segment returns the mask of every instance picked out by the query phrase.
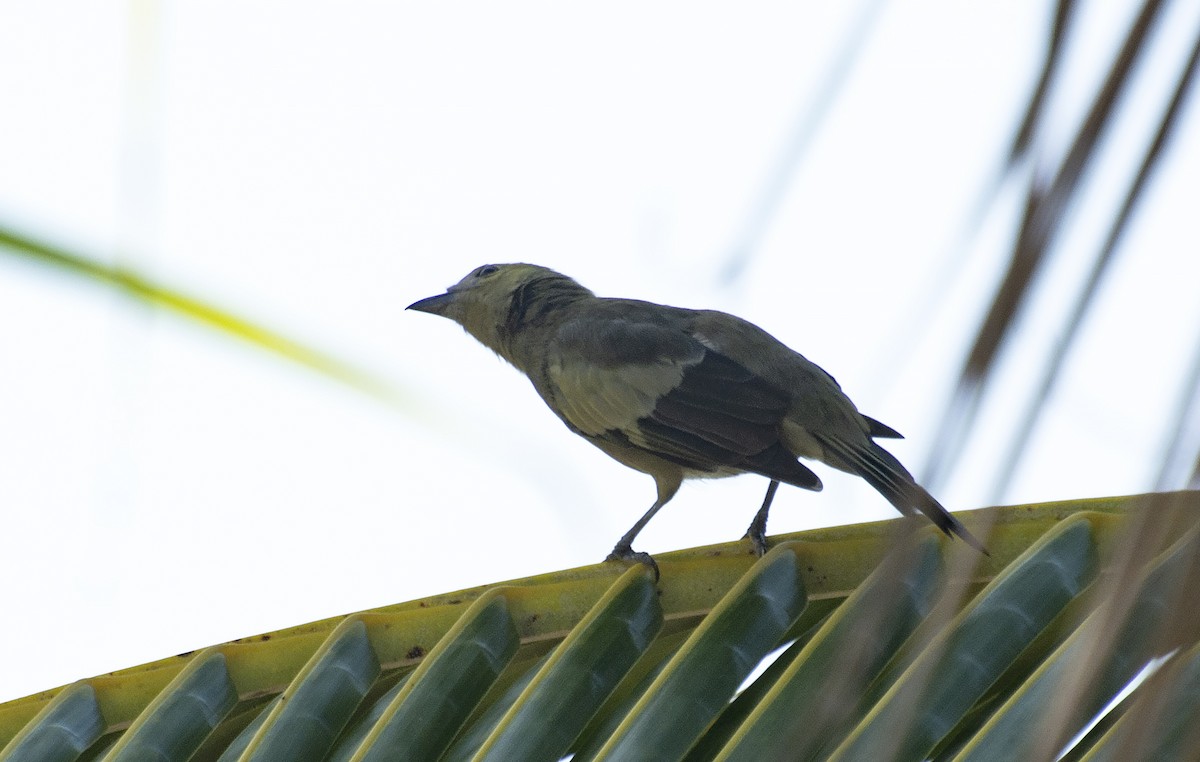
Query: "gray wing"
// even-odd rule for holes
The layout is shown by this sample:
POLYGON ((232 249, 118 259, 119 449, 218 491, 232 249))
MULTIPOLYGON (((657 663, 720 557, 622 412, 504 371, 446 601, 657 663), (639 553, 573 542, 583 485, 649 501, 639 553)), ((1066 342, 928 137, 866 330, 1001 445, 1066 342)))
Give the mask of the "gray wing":
POLYGON ((567 424, 585 436, 619 441, 697 471, 739 470, 757 473, 815 491, 822 486, 816 475, 797 461, 780 442, 780 426, 788 411, 791 396, 730 358, 698 341, 678 317, 683 311, 672 310, 638 319, 641 303, 629 302, 629 316, 587 314, 562 326, 549 348, 546 372, 557 411, 567 424))

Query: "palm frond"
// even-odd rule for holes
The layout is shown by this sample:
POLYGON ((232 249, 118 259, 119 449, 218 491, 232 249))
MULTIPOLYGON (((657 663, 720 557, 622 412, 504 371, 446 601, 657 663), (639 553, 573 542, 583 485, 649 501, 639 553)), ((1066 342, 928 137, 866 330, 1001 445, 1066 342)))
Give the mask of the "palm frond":
POLYGON ((109 759, 527 759, 532 760, 645 758, 701 760, 824 759, 1050 759, 1065 748, 1085 758, 1191 758, 1199 746, 1189 718, 1200 706, 1200 621, 1188 603, 1200 575, 1200 492, 1181 493, 980 510, 963 516, 977 532, 990 526, 988 558, 906 519, 788 535, 758 561, 739 542, 662 555, 658 588, 647 568, 604 564, 425 599, 246 639, 92 679, 0 706, 0 759, 89 759, 103 748, 109 759), (1132 686, 1118 717, 1085 734, 1103 708, 1132 686), (1170 656, 1149 679, 1135 682, 1140 670, 1170 656), (772 665, 755 666, 779 648, 772 665))

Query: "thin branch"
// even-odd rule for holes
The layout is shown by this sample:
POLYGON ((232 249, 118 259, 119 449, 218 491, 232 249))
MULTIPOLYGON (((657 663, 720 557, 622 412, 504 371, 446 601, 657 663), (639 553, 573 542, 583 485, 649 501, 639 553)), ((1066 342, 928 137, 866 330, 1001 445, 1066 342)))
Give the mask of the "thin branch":
POLYGON ((1030 99, 1022 122, 1013 140, 1007 160, 1010 169, 1018 163, 1028 154, 1038 125, 1044 111, 1046 98, 1052 81, 1059 70, 1064 44, 1074 17, 1075 0, 1060 0, 1057 6, 1044 61, 1037 85, 1030 99))
POLYGON ((1155 492, 1178 488, 1200 488, 1200 343, 1195 347, 1187 377, 1182 387, 1173 426, 1160 461, 1162 465, 1154 483, 1155 492))
POLYGON ((1061 227, 1069 204, 1074 198, 1081 180, 1094 157, 1099 139, 1114 116, 1114 106, 1129 80, 1134 64, 1145 48, 1145 40, 1162 7, 1162 0, 1147 0, 1140 11, 1086 117, 1052 181, 1046 187, 1035 179, 1030 186, 1026 207, 1009 266, 965 362, 935 437, 924 477, 926 484, 932 488, 951 471, 962 453, 962 444, 972 427, 982 401, 985 385, 994 368, 1001 347, 1008 339, 1021 309, 1061 227))
POLYGON ((1200 56, 1200 29, 1180 76, 1157 129, 1104 242, 1096 257, 1083 288, 1077 295, 1064 328, 1047 362, 1035 391, 1020 419, 1019 427, 1010 444, 997 474, 990 500, 995 503, 1001 499, 1011 480, 1058 378, 1068 353, 1073 345, 1131 219, 1144 195, 1145 188, 1158 167, 1166 146, 1174 136, 1179 115, 1191 94, 1200 56))
POLYGON ((842 40, 817 93, 804 106, 789 133, 791 137, 784 146, 756 200, 751 206, 720 270, 720 279, 727 284, 738 279, 758 249, 786 194, 814 138, 826 120, 872 33, 884 0, 869 0, 864 5, 842 40))

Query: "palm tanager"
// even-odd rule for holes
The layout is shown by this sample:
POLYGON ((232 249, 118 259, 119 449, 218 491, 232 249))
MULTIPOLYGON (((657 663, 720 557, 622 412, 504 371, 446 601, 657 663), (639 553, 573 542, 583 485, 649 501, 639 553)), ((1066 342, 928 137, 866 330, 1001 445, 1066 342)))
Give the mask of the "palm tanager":
POLYGON ((567 427, 622 464, 654 477, 657 500, 617 543, 608 559, 635 559, 654 565, 649 555, 631 550, 636 535, 678 491, 683 479, 755 473, 771 479, 765 500, 746 533, 758 555, 765 551, 767 513, 779 482, 814 491, 823 489, 819 477, 797 459, 811 459, 862 477, 904 515, 924 514, 947 535, 956 535, 986 554, 983 546, 914 479, 899 461, 872 439, 901 437, 895 430, 859 412, 831 375, 750 322, 720 311, 683 309, 637 300, 598 297, 574 280, 544 267, 528 264, 487 264, 475 269, 445 293, 417 301, 406 308, 449 318, 528 377, 541 397, 567 427))

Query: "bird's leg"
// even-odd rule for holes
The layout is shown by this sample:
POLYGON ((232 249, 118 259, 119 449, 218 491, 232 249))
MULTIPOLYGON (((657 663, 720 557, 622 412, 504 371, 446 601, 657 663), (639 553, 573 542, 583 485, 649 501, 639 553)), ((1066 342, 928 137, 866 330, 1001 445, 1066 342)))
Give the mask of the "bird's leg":
POLYGON ((681 477, 663 478, 656 477, 656 483, 658 490, 658 496, 656 501, 634 525, 621 538, 606 559, 606 561, 635 561, 649 565, 654 572, 656 581, 659 576, 659 571, 656 563, 650 554, 643 552, 637 552, 632 549, 632 543, 640 532, 653 517, 675 494, 681 483, 681 477))
POLYGON ((635 538, 645 526, 667 501, 659 498, 650 508, 622 537, 614 547, 611 553, 607 556, 606 561, 623 561, 627 560, 640 562, 649 565, 654 571, 657 579, 658 571, 657 565, 649 553, 633 551, 631 545, 635 538))
POLYGON ((761 507, 752 521, 744 537, 750 540, 754 551, 757 556, 763 556, 767 550, 766 533, 766 528, 769 510, 779 485, 779 480, 771 480, 761 507))

